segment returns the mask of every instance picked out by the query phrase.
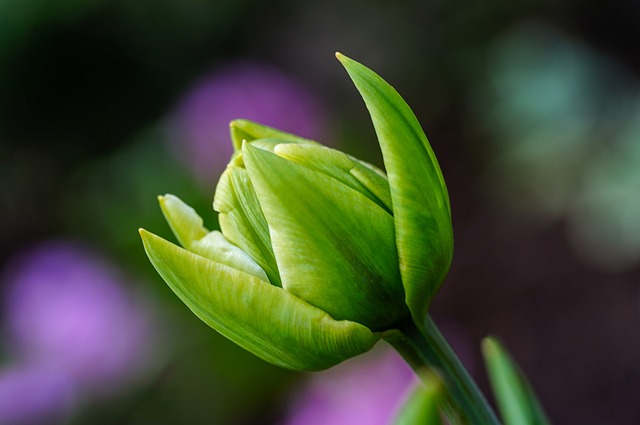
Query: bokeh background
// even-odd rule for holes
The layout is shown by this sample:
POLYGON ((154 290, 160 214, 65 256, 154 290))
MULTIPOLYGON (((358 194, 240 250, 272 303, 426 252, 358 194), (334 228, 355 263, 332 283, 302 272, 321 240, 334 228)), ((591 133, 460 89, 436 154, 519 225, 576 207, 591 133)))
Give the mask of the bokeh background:
POLYGON ((405 366, 384 347, 322 374, 291 373, 268 365, 211 331, 174 297, 146 260, 136 231, 139 226, 171 238, 154 197, 172 192, 196 207, 211 229, 218 225, 211 204, 216 182, 230 154, 227 122, 234 118, 249 118, 324 142, 382 166, 374 133, 362 101, 333 55, 336 49, 370 66, 396 87, 416 112, 439 158, 451 195, 456 243, 452 270, 433 306, 433 315, 483 388, 488 388, 478 343, 487 333, 501 337, 528 375, 552 419, 557 424, 640 424, 640 43, 640 3, 634 0, 588 1, 397 1, 115 0, 0 0, 0 424, 385 424, 413 381, 405 366))

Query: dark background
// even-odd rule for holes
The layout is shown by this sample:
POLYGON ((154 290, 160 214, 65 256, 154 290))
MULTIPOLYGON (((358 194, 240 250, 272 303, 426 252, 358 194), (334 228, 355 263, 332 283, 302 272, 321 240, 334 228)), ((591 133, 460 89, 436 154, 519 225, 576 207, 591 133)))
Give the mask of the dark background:
MULTIPOLYGON (((263 423, 277 419, 300 376, 265 364, 206 328, 176 300, 146 260, 136 230, 140 226, 168 236, 154 197, 172 191, 194 205, 212 228, 216 222, 210 207, 216 180, 198 181, 167 146, 172 133, 166 129, 182 97, 205 75, 240 59, 269 64, 306 88, 323 105, 326 142, 381 166, 373 129, 360 98, 334 56, 336 49, 368 65, 398 89, 418 116, 439 159, 451 196, 456 243, 452 270, 432 308, 435 319, 451 325, 473 350, 467 357, 481 386, 487 388, 479 351, 479 340, 488 333, 500 336, 525 371, 555 424, 640 424, 640 154, 640 4, 636 1, 426 1, 336 1, 313 2, 236 0, 78 1, 5 0, 0 8, 0 267, 5 267, 16 254, 49 238, 74 238, 91 244, 135 279, 137 286, 162 314, 161 336, 172 354, 136 387, 117 397, 84 404, 69 423, 263 423)), ((5 349, 5 364, 14 361, 5 349)))

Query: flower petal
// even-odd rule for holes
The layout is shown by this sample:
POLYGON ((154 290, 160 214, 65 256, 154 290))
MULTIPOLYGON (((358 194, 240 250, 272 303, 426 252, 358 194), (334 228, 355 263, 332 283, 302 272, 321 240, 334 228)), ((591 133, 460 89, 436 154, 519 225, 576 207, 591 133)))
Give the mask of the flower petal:
POLYGON ((195 210, 173 195, 159 196, 159 202, 164 215, 174 234, 182 246, 189 251, 214 261, 245 272, 267 282, 269 280, 263 269, 246 253, 236 246, 232 244, 218 231, 209 232, 203 225, 202 219, 195 210))
POLYGON ((243 140, 249 142, 259 139, 265 139, 269 138, 276 139, 291 143, 318 144, 314 140, 307 139, 266 126, 247 120, 241 119, 237 119, 230 122, 230 129, 231 137, 235 151, 239 151, 241 149, 243 140))
MULTIPOLYGON (((386 178, 377 174, 373 170, 366 167, 363 162, 359 161, 340 151, 320 145, 281 143, 276 145, 273 151, 279 156, 305 166, 310 169, 324 174, 358 191, 390 212, 390 195, 386 178), (384 190, 386 182, 386 196, 389 200, 389 205, 385 205, 385 197, 384 190)), ((263 147, 254 142, 253 146, 263 147)))
POLYGON ((243 158, 268 223, 274 251, 285 289, 337 318, 356 321, 376 330, 394 324, 409 313, 404 302, 404 293, 399 274, 393 229, 393 218, 382 208, 358 191, 328 176, 245 142, 242 151, 243 158))
POLYGON ((441 171, 433 151, 413 112, 393 87, 372 71, 361 64, 338 53, 337 57, 343 65, 363 98, 371 116, 380 144, 389 181, 395 221, 397 246, 403 283, 406 293, 406 300, 416 323, 422 323, 429 305, 447 274, 453 254, 453 237, 448 194, 441 171))
POLYGON ((245 252, 265 271, 271 283, 277 286, 281 286, 280 277, 272 247, 267 223, 263 214, 252 184, 245 169, 232 163, 227 168, 221 177, 216 189, 213 206, 219 214, 219 222, 222 232, 226 238, 245 252))
POLYGON ((392 215, 392 203, 389 184, 388 180, 385 174, 374 166, 358 159, 352 158, 354 161, 354 167, 349 172, 378 200, 377 203, 382 206, 392 215))
POLYGON ((269 284, 247 273, 187 251, 141 228, 140 233, 148 256, 155 268, 175 293, 199 318, 223 335, 254 354, 276 365, 297 370, 319 370, 324 369, 370 349, 379 337, 365 327, 353 322, 333 320, 329 315, 297 298, 283 289, 269 284))

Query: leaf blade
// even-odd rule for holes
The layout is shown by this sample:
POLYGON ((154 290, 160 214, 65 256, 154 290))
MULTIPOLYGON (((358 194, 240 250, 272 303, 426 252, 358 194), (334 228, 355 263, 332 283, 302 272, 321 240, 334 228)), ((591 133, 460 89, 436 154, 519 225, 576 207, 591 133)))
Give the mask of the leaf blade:
POLYGON ((375 73, 361 64, 337 52, 337 57, 343 65, 364 100, 373 122, 382 152, 390 186, 400 267, 408 305, 417 324, 422 323, 430 303, 437 292, 448 271, 452 259, 453 247, 453 234, 451 223, 450 203, 444 179, 434 153, 421 127, 412 111, 395 89, 375 73))

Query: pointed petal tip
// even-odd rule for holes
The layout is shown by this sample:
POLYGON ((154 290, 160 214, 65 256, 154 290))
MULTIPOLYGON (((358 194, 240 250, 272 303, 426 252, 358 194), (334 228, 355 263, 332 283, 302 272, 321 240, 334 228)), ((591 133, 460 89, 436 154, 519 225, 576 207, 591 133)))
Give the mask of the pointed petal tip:
POLYGON ((354 62, 354 60, 349 57, 345 55, 340 52, 336 52, 335 55, 336 59, 341 62, 342 65, 345 66, 350 62, 354 62))
POLYGON ((177 196, 167 193, 163 195, 158 195, 157 200, 158 198, 158 202, 162 205, 168 202, 179 200, 177 201, 181 201, 180 200, 177 196))
POLYGON ((166 219, 169 212, 167 204, 171 202, 172 200, 176 198, 175 196, 168 194, 164 194, 166 195, 159 195, 157 198, 160 207, 166 219))
POLYGON ((138 231, 139 234, 145 244, 146 244, 146 242, 155 236, 157 237, 157 236, 143 228, 139 228, 138 231))
POLYGON ((246 158, 246 155, 258 154, 262 153, 259 151, 264 151, 264 149, 261 149, 250 142, 246 140, 242 140, 242 146, 243 158, 246 158))
POLYGON ((164 243, 174 245, 174 244, 155 234, 150 232, 143 228, 140 228, 138 232, 142 240, 145 250, 148 254, 150 250, 155 251, 155 249, 158 245, 156 244, 164 242, 164 243))
POLYGON ((138 228, 138 232, 140 236, 144 247, 146 252, 149 248, 149 245, 151 241, 151 240, 155 235, 152 233, 143 228, 138 228))
POLYGON ((158 195, 157 198, 158 201, 161 205, 166 202, 169 201, 173 200, 178 199, 175 195, 168 193, 163 194, 165 195, 158 195))

